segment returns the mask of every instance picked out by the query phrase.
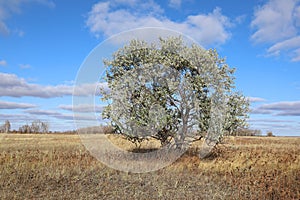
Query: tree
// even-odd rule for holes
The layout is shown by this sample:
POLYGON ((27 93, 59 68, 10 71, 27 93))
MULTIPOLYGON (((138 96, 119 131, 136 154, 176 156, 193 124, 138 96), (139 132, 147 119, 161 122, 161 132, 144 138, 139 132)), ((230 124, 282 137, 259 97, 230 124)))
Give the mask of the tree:
POLYGON ((275 136, 272 131, 268 131, 266 135, 268 136, 266 137, 274 137, 275 136))
POLYGON ((4 124, 4 133, 9 133, 11 128, 11 124, 10 124, 9 120, 6 120, 4 124))
POLYGON ((19 132, 22 133, 32 133, 31 126, 30 127, 27 123, 26 125, 24 125, 20 127, 19 128, 19 132))
POLYGON ((31 132, 36 133, 48 133, 48 124, 44 122, 43 122, 40 120, 36 120, 32 122, 31 127, 31 132))
POLYGON ((237 132, 239 128, 243 128, 247 127, 246 119, 248 118, 249 106, 249 102, 246 97, 239 93, 233 93, 228 97, 227 108, 227 113, 225 121, 225 126, 224 128, 227 133, 227 135, 234 135, 236 131, 237 132))
POLYGON ((19 128, 19 132, 22 133, 48 133, 49 131, 49 125, 45 122, 40 121, 42 120, 36 120, 32 122, 31 125, 29 125, 27 124, 20 127, 19 128))
POLYGON ((238 128, 244 126, 248 108, 247 100, 241 94, 233 92, 234 84, 233 69, 229 68, 224 59, 220 58, 215 50, 206 50, 195 44, 190 46, 186 45, 181 37, 172 37, 165 39, 160 38, 158 45, 154 43, 149 44, 144 41, 132 40, 130 44, 116 51, 112 59, 103 61, 107 68, 106 79, 109 90, 101 89, 102 100, 109 102, 102 114, 104 119, 110 119, 115 132, 126 136, 128 140, 138 143, 150 137, 160 140, 162 145, 174 142, 177 147, 181 148, 190 144, 192 140, 204 138, 216 145, 220 142, 226 129, 230 134, 238 128))
POLYGON ((45 122, 42 122, 41 125, 41 133, 48 133, 49 131, 49 124, 45 122))
POLYGON ((234 136, 262 136, 262 134, 261 130, 255 129, 241 128, 239 128, 231 134, 234 136))

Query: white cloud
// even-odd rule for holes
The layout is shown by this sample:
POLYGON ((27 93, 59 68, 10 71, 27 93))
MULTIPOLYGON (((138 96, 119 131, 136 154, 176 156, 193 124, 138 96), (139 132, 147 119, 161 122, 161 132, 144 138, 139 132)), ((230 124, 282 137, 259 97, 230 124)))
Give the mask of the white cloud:
POLYGON ((47 110, 27 110, 26 113, 33 115, 39 115, 54 116, 61 115, 61 113, 55 111, 47 110))
POLYGON ((300 116, 300 101, 286 101, 282 102, 277 102, 268 104, 264 104, 260 106, 259 106, 252 111, 253 114, 272 114, 276 116, 300 116))
POLYGON ((25 79, 21 78, 20 78, 14 74, 0 73, 0 96, 7 96, 16 97, 29 96, 45 98, 56 97, 60 97, 66 95, 72 95, 72 92, 73 88, 74 87, 65 85, 49 86, 43 86, 41 85, 28 83, 25 79))
POLYGON ((296 9, 295 7, 294 16, 293 16, 295 19, 295 25, 298 27, 300 27, 300 7, 299 5, 296 9))
MULTIPOLYGON (((299 38, 300 14, 300 9, 299 0, 288 0, 284 1, 280 0, 270 0, 265 4, 257 9, 254 13, 254 18, 251 23, 251 27, 256 31, 252 34, 251 39, 256 43, 266 43, 271 44, 267 51, 268 55, 278 56, 284 51, 289 52, 300 48, 299 38)), ((294 61, 298 61, 299 54, 293 54, 291 59, 294 61)))
POLYGON ((295 37, 294 37, 275 44, 269 48, 268 49, 267 51, 268 55, 280 56, 281 52, 291 51, 292 60, 293 62, 297 62, 300 61, 300 35, 295 37))
MULTIPOLYGON (((54 2, 50 0, 0 0, 0 34, 4 35, 8 35, 11 31, 6 22, 7 19, 14 14, 20 14, 21 12, 21 7, 23 4, 30 3, 35 3, 46 6, 50 8, 54 8, 55 6, 54 2)), ((18 31, 19 35, 21 32, 23 36, 23 31, 18 31)))
POLYGON ((160 27, 172 29, 183 33, 193 37, 195 39, 202 45, 223 44, 230 38, 230 33, 228 30, 232 25, 229 18, 223 15, 220 8, 215 8, 212 13, 205 14, 191 15, 181 22, 177 21, 173 21, 164 16, 159 6, 152 1, 144 1, 135 0, 137 5, 131 6, 128 10, 128 7, 116 6, 118 2, 114 1, 114 5, 112 2, 100 2, 94 5, 88 15, 86 23, 91 32, 97 37, 103 35, 107 37, 117 33, 135 28, 148 27, 160 27), (149 4, 153 7, 144 6, 149 4), (133 9, 138 5, 138 9, 133 9))
POLYGON ((180 8, 182 2, 180 1, 182 0, 169 0, 169 6, 175 8, 180 8))
MULTIPOLYGON (((4 114, 0 113, 0 120, 8 120, 9 120, 10 122, 15 121, 21 122, 19 121, 25 122, 23 121, 27 122, 32 120, 34 119, 29 116, 30 115, 22 114, 15 114, 17 113, 11 114, 4 114)), ((1 121, 0 122, 1 124, 1 121)))
POLYGON ((294 54, 292 60, 293 62, 297 62, 300 61, 300 48, 295 50, 294 49, 293 54, 294 54))
POLYGON ((65 110, 77 112, 83 112, 81 113, 88 112, 102 112, 103 110, 103 106, 97 105, 84 104, 80 104, 78 105, 59 105, 59 108, 65 110))
POLYGON ((31 115, 36 115, 40 117, 44 116, 45 117, 52 117, 58 119, 70 120, 74 120, 74 116, 76 119, 77 120, 81 120, 85 121, 85 120, 89 121, 90 120, 95 120, 96 118, 96 116, 95 115, 85 114, 81 114, 75 113, 77 114, 67 113, 61 113, 56 111, 50 110, 43 110, 38 109, 34 110, 26 110, 25 113, 27 113, 31 115))
POLYGON ((291 49, 300 48, 300 36, 296 36, 296 37, 291 38, 277 43, 272 46, 269 48, 268 48, 267 52, 270 54, 280 54, 280 51, 288 50, 291 49))
MULTIPOLYGON (((45 98, 49 98, 67 96, 72 96, 74 87, 73 85, 54 85, 56 86, 48 85, 43 85, 28 83, 25 79, 21 78, 14 74, 0 73, 0 96, 20 97, 27 96, 45 98)), ((74 93, 75 96, 84 96, 99 95, 94 93, 99 86, 99 83, 85 83, 87 84, 77 85, 76 88, 76 94, 74 93)))
POLYGON ((36 105, 27 103, 20 103, 14 102, 0 101, 0 109, 25 109, 32 108, 36 107, 36 105))
POLYGON ((6 66, 7 64, 8 63, 4 60, 0 60, 0 66, 6 66))
POLYGON ((283 102, 279 102, 268 104, 262 105, 261 108, 273 110, 285 110, 300 109, 300 101, 285 101, 283 102))
POLYGON ((267 101, 263 98, 257 97, 248 97, 248 100, 252 103, 256 102, 260 102, 267 101))
POLYGON ((272 114, 273 112, 269 110, 266 110, 258 108, 253 108, 255 109, 250 109, 250 113, 253 114, 272 114))
POLYGON ((293 123, 297 121, 292 120, 275 119, 265 118, 263 119, 249 119, 248 122, 259 122, 274 123, 293 123))
POLYGON ((287 38, 296 35, 296 29, 293 24, 293 11, 296 5, 297 0, 288 0, 284 1, 280 0, 271 0, 261 7, 256 10, 254 14, 255 18, 251 23, 252 28, 257 28, 257 31, 250 37, 257 42, 272 42, 287 38))

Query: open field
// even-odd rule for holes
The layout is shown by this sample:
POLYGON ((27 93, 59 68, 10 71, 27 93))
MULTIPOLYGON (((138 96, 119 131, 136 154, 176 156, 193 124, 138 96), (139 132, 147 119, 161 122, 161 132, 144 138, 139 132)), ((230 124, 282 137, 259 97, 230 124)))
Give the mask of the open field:
MULTIPOLYGON (((199 159, 197 153, 200 144, 195 144, 189 151, 173 164, 163 169, 153 172, 138 174, 128 173, 114 170, 107 167, 91 156, 81 143, 77 135, 10 135, 1 135, 0 144, 0 199, 300 199, 300 138, 284 137, 233 137, 227 138, 224 144, 220 146, 220 150, 217 157, 204 160, 199 159)), ((126 141, 112 137, 115 143, 131 148, 126 141)))

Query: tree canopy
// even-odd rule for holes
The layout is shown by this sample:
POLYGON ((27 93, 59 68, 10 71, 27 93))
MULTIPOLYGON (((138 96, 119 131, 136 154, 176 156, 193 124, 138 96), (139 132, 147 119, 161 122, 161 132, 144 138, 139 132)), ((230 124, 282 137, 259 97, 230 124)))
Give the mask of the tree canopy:
POLYGON ((102 100, 109 102, 102 114, 103 118, 110 119, 116 132, 126 136, 130 141, 138 143, 150 137, 160 140, 162 145, 174 142, 178 147, 187 146, 192 140, 204 138, 216 144, 220 142, 224 134, 231 134, 240 127, 245 127, 249 103, 245 97, 240 93, 235 92, 234 81, 234 69, 229 67, 223 58, 220 58, 216 50, 206 50, 197 44, 187 45, 181 37, 170 37, 168 38, 160 38, 158 43, 149 43, 138 40, 133 40, 127 45, 117 50, 113 55, 111 60, 105 60, 104 63, 107 68, 106 79, 109 90, 102 90, 102 100))

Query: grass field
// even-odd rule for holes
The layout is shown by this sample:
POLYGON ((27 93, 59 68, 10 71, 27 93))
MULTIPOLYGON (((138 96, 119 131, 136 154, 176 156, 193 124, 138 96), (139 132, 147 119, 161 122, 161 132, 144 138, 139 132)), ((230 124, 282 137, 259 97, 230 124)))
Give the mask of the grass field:
MULTIPOLYGON (((81 143, 78 135, 24 135, 11 134, 1 135, 0 144, 0 199, 249 199, 300 199, 300 138, 284 137, 231 137, 226 139, 224 144, 220 145, 218 155, 213 158, 202 160, 197 155, 200 143, 194 144, 192 148, 172 165, 154 172, 136 174, 118 171, 108 168, 91 156, 81 143)), ((131 148, 126 141, 110 136, 113 142, 131 148)))

